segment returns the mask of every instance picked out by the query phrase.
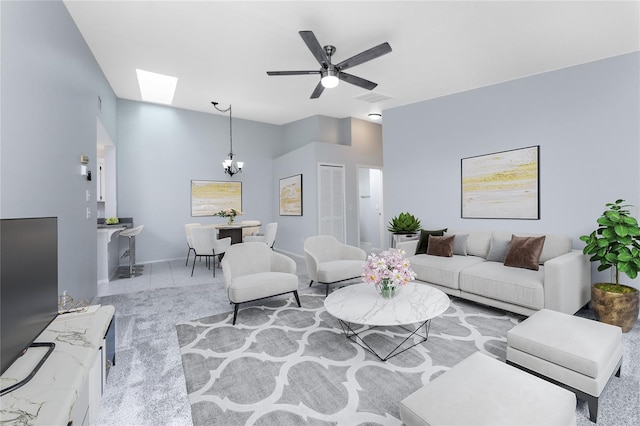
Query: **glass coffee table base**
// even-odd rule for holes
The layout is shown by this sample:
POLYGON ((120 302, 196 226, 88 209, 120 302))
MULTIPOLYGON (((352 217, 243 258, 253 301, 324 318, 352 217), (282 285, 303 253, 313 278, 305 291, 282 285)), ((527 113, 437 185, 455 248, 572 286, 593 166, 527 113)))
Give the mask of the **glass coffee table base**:
MULTIPOLYGON (((374 327, 368 327, 358 333, 352 328, 351 324, 342 320, 339 320, 345 336, 350 340, 359 345, 374 355, 383 362, 416 346, 427 341, 430 327, 430 319, 423 322, 413 330, 412 330, 400 325, 389 326, 392 327, 398 327, 410 333, 406 338, 384 357, 377 353, 370 345, 366 343, 360 335, 374 327), (417 336, 421 339, 419 341, 403 348, 403 345, 415 336, 417 336), (419 332, 424 326, 424 335, 420 334, 419 332)), ((362 326, 361 324, 357 324, 358 326, 362 326)))

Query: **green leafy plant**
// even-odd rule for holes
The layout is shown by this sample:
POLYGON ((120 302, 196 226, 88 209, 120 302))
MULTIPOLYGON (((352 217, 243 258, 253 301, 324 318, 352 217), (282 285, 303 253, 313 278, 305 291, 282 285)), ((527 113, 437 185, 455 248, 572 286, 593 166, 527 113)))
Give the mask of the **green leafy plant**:
POLYGON ((116 217, 110 217, 106 219, 105 220, 105 224, 109 225, 110 224, 117 224, 119 223, 119 219, 116 217))
POLYGON ((640 230, 637 219, 631 216, 628 209, 629 205, 624 205, 624 200, 619 199, 612 203, 606 203, 607 210, 597 220, 599 227, 589 235, 579 237, 586 245, 583 250, 584 255, 591 255, 590 261, 599 261, 598 271, 603 271, 613 267, 615 271, 615 284, 619 286, 619 272, 625 273, 630 279, 635 279, 640 271, 640 230))
POLYGON ((419 219, 408 213, 403 212, 397 216, 391 219, 389 223, 388 230, 393 233, 411 233, 419 231, 421 228, 421 224, 419 219))

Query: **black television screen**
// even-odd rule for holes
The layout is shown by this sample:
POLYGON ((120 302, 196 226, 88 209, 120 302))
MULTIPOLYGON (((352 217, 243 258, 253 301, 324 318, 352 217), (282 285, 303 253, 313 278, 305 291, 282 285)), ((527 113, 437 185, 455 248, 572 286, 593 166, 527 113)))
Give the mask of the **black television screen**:
POLYGON ((0 227, 0 348, 1 374, 24 352, 58 314, 58 258, 57 217, 39 218, 2 219, 0 227))

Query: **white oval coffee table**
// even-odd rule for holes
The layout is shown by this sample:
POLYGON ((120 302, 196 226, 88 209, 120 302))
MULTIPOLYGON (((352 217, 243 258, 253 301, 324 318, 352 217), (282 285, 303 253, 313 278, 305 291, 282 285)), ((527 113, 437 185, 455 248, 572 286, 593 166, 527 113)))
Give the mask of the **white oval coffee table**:
POLYGON ((365 283, 346 286, 331 293, 325 300, 324 304, 327 312, 339 320, 346 337, 368 350, 384 361, 428 340, 430 320, 446 311, 450 304, 449 297, 442 291, 427 285, 410 282, 402 287, 393 299, 384 299, 376 290, 374 285, 365 283), (375 327, 386 326, 398 326, 410 333, 403 341, 386 356, 381 356, 372 349, 359 335, 368 329, 357 332, 353 329, 353 324, 375 327), (421 338, 409 346, 404 345, 414 336, 421 338), (414 330, 404 327, 411 324, 418 324, 414 330), (424 325, 424 335, 418 333, 424 325))

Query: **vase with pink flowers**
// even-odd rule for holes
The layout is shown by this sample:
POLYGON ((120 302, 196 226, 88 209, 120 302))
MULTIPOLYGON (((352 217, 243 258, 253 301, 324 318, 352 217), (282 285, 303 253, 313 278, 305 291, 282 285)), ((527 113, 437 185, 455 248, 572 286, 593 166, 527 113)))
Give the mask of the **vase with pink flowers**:
POLYGON ((415 279, 416 275, 410 266, 410 262, 406 259, 404 251, 396 249, 384 250, 378 254, 370 254, 363 266, 363 271, 362 278, 363 282, 374 284, 377 290, 383 298, 392 298, 397 294, 401 286, 415 279))

